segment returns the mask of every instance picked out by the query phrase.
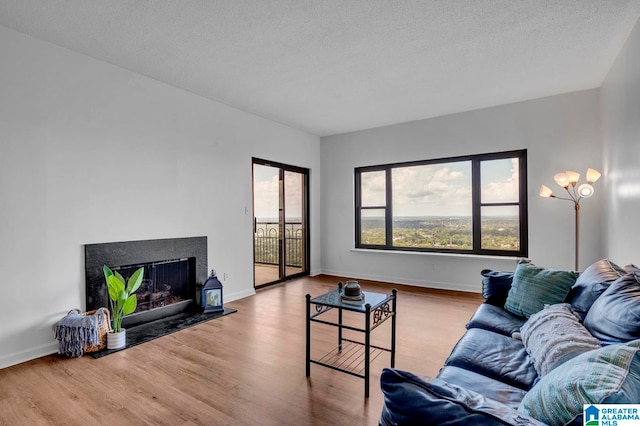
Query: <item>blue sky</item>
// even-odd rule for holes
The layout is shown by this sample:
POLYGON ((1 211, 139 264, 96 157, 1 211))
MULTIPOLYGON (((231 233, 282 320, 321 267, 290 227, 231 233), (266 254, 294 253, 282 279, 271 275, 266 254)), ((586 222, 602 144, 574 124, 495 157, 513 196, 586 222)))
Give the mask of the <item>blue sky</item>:
MULTIPOLYGON (((469 161, 451 163, 395 168, 392 173, 394 200, 393 210, 395 216, 471 216, 471 166, 469 161)), ((482 202, 517 201, 518 189, 518 166, 517 159, 490 160, 482 163, 482 202)), ((277 168, 259 165, 254 165, 254 211, 257 219, 266 218, 272 219, 278 217, 279 184, 277 168)), ((363 172, 363 205, 384 205, 385 180, 384 172, 363 172)), ((301 182, 298 174, 287 172, 285 176, 286 212, 288 218, 299 218, 301 214, 301 182)), ((491 215, 514 215, 514 208, 491 208, 491 215)), ((372 211, 370 215, 379 216, 380 212, 372 211)))
MULTIPOLYGON (((258 165, 254 165, 254 215, 259 219, 273 219, 278 218, 279 200, 279 169, 272 167, 258 165)), ((292 172, 285 172, 285 211, 287 218, 296 219, 300 219, 302 212, 302 182, 300 174, 292 172)))
MULTIPOLYGON (((392 172, 393 210, 395 216, 471 216, 471 164, 467 161, 461 162, 395 168, 392 172)), ((517 160, 507 159, 482 162, 482 201, 487 202, 518 201, 518 167, 517 160)), ((363 172, 363 206, 384 205, 385 178, 384 172, 363 172)), ((491 215, 502 215, 513 214, 513 209, 492 208, 491 215)))

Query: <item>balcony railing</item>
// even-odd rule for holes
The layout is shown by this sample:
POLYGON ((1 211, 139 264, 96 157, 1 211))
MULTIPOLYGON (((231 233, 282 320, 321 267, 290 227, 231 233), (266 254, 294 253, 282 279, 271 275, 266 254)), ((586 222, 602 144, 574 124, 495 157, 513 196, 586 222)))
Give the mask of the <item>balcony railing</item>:
MULTIPOLYGON (((256 222, 254 237, 255 259, 255 263, 279 265, 279 226, 278 222, 272 222, 264 221, 262 222, 256 222)), ((286 266, 293 267, 302 267, 303 243, 303 230, 301 222, 286 222, 284 228, 285 252, 286 266)))

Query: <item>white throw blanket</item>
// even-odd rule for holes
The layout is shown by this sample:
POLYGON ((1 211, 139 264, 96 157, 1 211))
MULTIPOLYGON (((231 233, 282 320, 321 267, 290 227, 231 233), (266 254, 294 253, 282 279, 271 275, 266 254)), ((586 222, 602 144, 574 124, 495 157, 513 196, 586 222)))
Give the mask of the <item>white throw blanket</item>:
POLYGON ((590 334, 586 328, 579 321, 579 317, 572 312, 570 304, 562 304, 548 305, 541 311, 533 315, 529 319, 521 328, 521 338, 539 376, 543 376, 557 366, 569 359, 583 352, 601 347, 601 342, 590 334))

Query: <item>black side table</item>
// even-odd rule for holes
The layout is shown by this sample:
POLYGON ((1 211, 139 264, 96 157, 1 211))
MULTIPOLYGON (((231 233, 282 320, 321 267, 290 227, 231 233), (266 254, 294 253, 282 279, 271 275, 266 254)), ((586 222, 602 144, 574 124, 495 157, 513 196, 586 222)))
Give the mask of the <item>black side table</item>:
POLYGON ((306 294, 306 377, 310 377, 310 367, 311 363, 320 365, 364 379, 364 397, 369 398, 370 362, 384 352, 390 352, 390 368, 395 367, 396 319, 396 300, 397 290, 393 289, 391 295, 364 291, 364 301, 358 304, 345 302, 340 298, 344 291, 340 282, 337 289, 312 299, 310 295, 306 294), (338 346, 319 359, 311 359, 311 321, 337 327, 338 331, 338 346), (391 317, 391 337, 390 348, 371 345, 371 332, 391 317), (364 329, 350 326, 343 324, 343 310, 364 314, 365 318, 364 329), (364 333, 364 342, 343 338, 343 330, 349 330, 364 333), (327 321, 317 318, 334 308, 338 309, 338 322, 327 321), (311 305, 315 305, 315 313, 311 314, 311 305))

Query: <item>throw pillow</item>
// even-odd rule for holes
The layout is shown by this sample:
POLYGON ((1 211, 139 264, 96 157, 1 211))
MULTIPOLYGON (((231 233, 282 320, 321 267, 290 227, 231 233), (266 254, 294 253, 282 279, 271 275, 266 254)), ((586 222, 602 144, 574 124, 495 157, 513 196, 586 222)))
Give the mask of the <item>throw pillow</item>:
POLYGON ((579 322, 579 318, 571 311, 571 304, 565 304, 548 305, 541 311, 533 315, 529 319, 521 328, 521 339, 540 377, 544 376, 557 366, 581 353, 601 347, 600 341, 591 335, 583 325, 579 322))
POLYGON ((518 410, 549 425, 564 425, 582 416, 583 404, 636 404, 640 399, 640 340, 625 344, 612 345, 584 353, 559 366, 544 377, 525 395, 518 410))
POLYGON ((505 272, 485 269, 480 272, 483 277, 482 282, 482 292, 486 302, 493 305, 503 307, 506 300, 510 286, 511 288, 514 272, 505 272))
POLYGON ((521 260, 516 267, 511 288, 504 306, 506 310, 516 315, 527 318, 543 309, 545 304, 555 304, 563 302, 579 274, 570 271, 547 269, 537 266, 527 260, 521 260))
POLYGON ((625 342, 640 338, 640 274, 630 273, 623 276, 611 284, 607 290, 595 301, 586 316, 584 322, 585 327, 596 337, 607 344, 625 342))
POLYGON ((427 381, 411 373, 399 370, 384 368, 380 377, 382 391, 384 395, 384 404, 380 424, 407 425, 432 425, 449 424, 500 426, 508 425, 529 426, 543 426, 535 419, 531 418, 512 408, 466 388, 454 385, 440 379, 435 379, 427 381))
POLYGON ((624 269, 607 259, 602 259, 592 264, 580 274, 572 288, 567 300, 573 307, 574 311, 578 313, 583 320, 589 310, 594 302, 609 286, 613 282, 626 273, 624 269))

